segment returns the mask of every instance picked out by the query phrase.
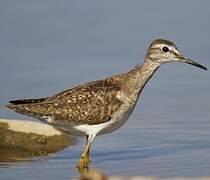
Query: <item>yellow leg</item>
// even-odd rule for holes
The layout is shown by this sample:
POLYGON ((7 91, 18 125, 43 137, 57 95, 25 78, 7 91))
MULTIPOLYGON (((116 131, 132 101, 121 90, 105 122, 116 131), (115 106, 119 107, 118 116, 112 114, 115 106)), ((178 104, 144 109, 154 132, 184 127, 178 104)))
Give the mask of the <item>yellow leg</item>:
MULTIPOLYGON (((86 156, 88 163, 89 163, 93 162, 89 159, 89 153, 90 155, 89 151, 90 153, 90 145, 87 151, 86 156)), ((88 146, 88 137, 90 136, 86 136, 86 146, 88 146)))
POLYGON ((87 136, 86 139, 86 145, 80 159, 78 163, 78 166, 77 166, 80 173, 84 173, 84 172, 88 171, 89 164, 91 163, 90 159, 89 158, 89 153, 91 144, 95 136, 89 135, 91 136, 87 136))

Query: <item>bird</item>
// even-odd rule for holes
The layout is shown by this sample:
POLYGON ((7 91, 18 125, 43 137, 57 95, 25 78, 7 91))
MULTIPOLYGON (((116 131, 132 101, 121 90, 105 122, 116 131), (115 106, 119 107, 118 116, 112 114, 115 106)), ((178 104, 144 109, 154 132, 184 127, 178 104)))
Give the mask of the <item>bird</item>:
POLYGON ((78 135, 86 137, 86 143, 78 163, 78 168, 81 170, 89 166, 90 162, 89 154, 91 145, 96 136, 113 132, 122 126, 127 120, 132 113, 143 89, 153 75, 163 64, 173 62, 183 62, 195 66, 204 70, 208 70, 206 67, 190 59, 182 54, 174 43, 168 40, 162 39, 156 39, 151 42, 142 64, 134 66, 134 67, 126 72, 97 80, 84 83, 76 87, 67 89, 52 96, 36 99, 23 99, 10 101, 5 106, 10 109, 14 110, 15 112, 34 117, 48 124, 50 124, 71 134, 78 135))

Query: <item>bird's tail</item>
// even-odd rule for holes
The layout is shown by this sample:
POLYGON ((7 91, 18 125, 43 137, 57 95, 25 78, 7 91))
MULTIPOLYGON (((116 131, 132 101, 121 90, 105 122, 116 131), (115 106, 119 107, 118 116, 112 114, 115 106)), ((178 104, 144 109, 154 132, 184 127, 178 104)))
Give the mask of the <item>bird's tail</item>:
POLYGON ((38 99, 22 99, 9 101, 9 103, 15 105, 24 104, 39 103, 45 100, 47 98, 40 98, 38 99))
POLYGON ((9 101, 9 104, 6 104, 5 106, 10 109, 20 113, 23 113, 23 115, 26 110, 27 112, 27 105, 39 103, 44 102, 42 101, 46 100, 46 98, 41 98, 37 99, 22 99, 9 101))

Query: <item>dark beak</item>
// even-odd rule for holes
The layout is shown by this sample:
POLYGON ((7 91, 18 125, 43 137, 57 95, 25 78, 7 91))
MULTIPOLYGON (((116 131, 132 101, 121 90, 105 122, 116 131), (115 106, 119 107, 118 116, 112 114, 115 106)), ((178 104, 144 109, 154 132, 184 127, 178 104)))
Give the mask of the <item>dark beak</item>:
POLYGON ((181 61, 185 63, 190 64, 194 66, 198 67, 202 69, 206 70, 208 69, 204 66, 198 63, 197 63, 194 61, 186 57, 182 56, 179 57, 180 61, 181 61))

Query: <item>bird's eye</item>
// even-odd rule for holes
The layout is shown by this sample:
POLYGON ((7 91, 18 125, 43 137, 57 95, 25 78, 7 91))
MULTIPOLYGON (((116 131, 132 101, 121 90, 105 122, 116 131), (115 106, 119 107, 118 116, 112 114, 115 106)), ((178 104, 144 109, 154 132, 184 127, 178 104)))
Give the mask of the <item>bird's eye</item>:
POLYGON ((163 53, 164 52, 168 52, 169 50, 169 48, 165 46, 162 48, 163 53))

